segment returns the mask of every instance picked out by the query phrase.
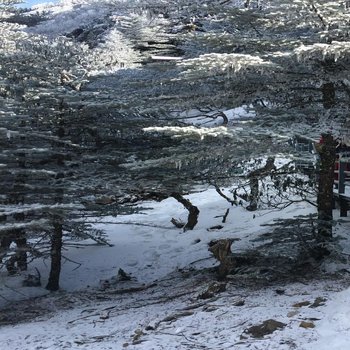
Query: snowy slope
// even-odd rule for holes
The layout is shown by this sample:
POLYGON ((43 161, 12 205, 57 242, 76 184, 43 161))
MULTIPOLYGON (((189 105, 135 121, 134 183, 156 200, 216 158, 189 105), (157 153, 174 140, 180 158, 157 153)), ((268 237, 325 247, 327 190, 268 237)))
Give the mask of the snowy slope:
MULTIPOLYGON (((208 251, 208 244, 212 239, 227 238, 239 239, 232 246, 234 254, 260 245, 254 239, 270 229, 261 225, 278 218, 287 218, 312 213, 314 209, 302 203, 291 205, 283 211, 262 210, 252 213, 239 206, 232 206, 211 189, 188 197, 200 210, 199 223, 193 231, 182 232, 170 223, 171 218, 186 220, 187 212, 172 197, 160 203, 143 203, 143 207, 150 207, 144 213, 115 218, 107 218, 95 225, 106 230, 111 246, 98 246, 87 240, 85 245, 65 245, 60 293, 49 293, 43 288, 21 287, 24 276, 8 277, 5 271, 0 271, 0 349, 12 350, 57 349, 177 349, 279 349, 303 349, 307 350, 348 349, 350 342, 349 297, 347 263, 329 262, 320 267, 320 271, 338 272, 334 274, 321 273, 274 281, 249 275, 234 275, 225 282, 225 290, 206 299, 200 297, 216 280, 216 275, 209 268, 218 265, 208 251), (285 323, 285 327, 261 338, 254 338, 246 332, 249 328, 269 319, 285 323), (120 268, 133 277, 131 281, 118 281, 117 274, 120 268), (230 208, 226 223, 222 223, 222 216, 230 208), (221 229, 212 229, 221 224, 221 229)), ((48 11, 48 20, 28 30, 53 37, 84 27, 96 28, 105 16, 111 16, 110 1, 65 0, 57 4, 36 6, 33 11, 48 11)), ((345 222, 336 228, 345 258, 350 251, 350 244, 346 235, 350 224, 345 222)), ((50 262, 37 260, 31 264, 31 269, 37 268, 41 274, 43 287, 47 283, 50 262)), ((113 35, 117 29, 109 26, 102 35, 113 35)), ((240 112, 233 110, 226 117, 231 120, 240 112)), ((110 47, 99 45, 100 50, 108 51, 110 47)))
MULTIPOLYGON (((270 222, 280 213, 272 210, 252 213, 240 206, 233 207, 212 189, 189 196, 193 204, 198 206, 200 210, 199 223, 194 230, 183 233, 181 229, 176 228, 170 223, 171 217, 179 218, 185 221, 188 213, 175 199, 170 198, 158 203, 151 202, 141 204, 146 208, 150 205, 153 209, 143 213, 120 217, 116 219, 110 218, 103 219, 112 223, 106 224, 101 223, 96 226, 105 230, 113 247, 92 245, 84 248, 80 246, 65 249, 63 255, 70 260, 64 260, 61 285, 64 290, 72 291, 92 286, 97 286, 100 280, 114 276, 120 267, 130 273, 140 282, 149 283, 164 276, 178 268, 185 268, 195 261, 209 258, 195 265, 199 267, 216 265, 215 259, 210 259, 210 254, 207 249, 207 245, 211 240, 221 238, 238 238, 242 240, 234 243, 233 251, 254 247, 257 243, 249 242, 268 229, 259 225, 270 222), (221 224, 222 216, 229 207, 230 212, 227 218, 227 222, 221 230, 206 230, 212 227, 221 224), (81 264, 80 268, 74 261, 81 264)), ((287 209, 283 216, 290 217, 304 214, 311 210, 300 204, 287 209)), ((33 266, 38 267, 43 277, 48 275, 49 265, 35 262, 33 266)))
MULTIPOLYGON (((350 291, 344 290, 348 279, 328 276, 301 277, 297 280, 266 281, 262 279, 237 277, 233 276, 226 283, 226 290, 208 299, 197 298, 216 280, 215 273, 201 269, 217 265, 207 250, 207 243, 214 238, 241 238, 231 247, 234 252, 254 246, 252 239, 268 229, 259 225, 276 218, 308 213, 311 209, 301 205, 289 207, 285 212, 263 211, 249 212, 241 207, 232 207, 212 189, 189 197, 201 210, 198 226, 192 231, 183 232, 170 224, 171 217, 186 219, 187 213, 173 198, 157 203, 146 203, 142 205, 154 208, 143 213, 118 218, 115 223, 100 223, 107 231, 113 247, 99 246, 80 248, 71 247, 63 254, 81 265, 78 269, 75 263, 66 261, 63 267, 61 292, 49 294, 45 297, 6 306, 4 300, 0 323, 5 324, 6 318, 16 314, 15 324, 24 319, 32 322, 1 327, 0 340, 7 350, 20 349, 146 349, 287 349, 347 349, 349 323, 348 312, 350 291), (247 328, 272 318, 285 324, 284 328, 257 340, 247 333, 247 328), (117 281, 116 276, 119 268, 132 275, 133 281, 117 281), (227 207, 231 210, 222 230, 206 230, 211 227, 220 224, 227 207), (302 321, 315 328, 301 328, 302 321), (319 298, 323 301, 318 306, 312 307, 319 298), (100 281, 109 280, 111 284, 107 286, 100 281)), ((8 277, 2 271, 0 295, 8 300, 24 298, 47 293, 43 288, 19 288, 21 277, 8 277)), ((45 284, 48 271, 47 266, 38 260, 34 265, 39 267, 45 284)), ((344 222, 337 230, 339 235, 347 231, 350 224, 344 222)), ((342 244, 346 248, 348 241, 344 240, 342 244)))

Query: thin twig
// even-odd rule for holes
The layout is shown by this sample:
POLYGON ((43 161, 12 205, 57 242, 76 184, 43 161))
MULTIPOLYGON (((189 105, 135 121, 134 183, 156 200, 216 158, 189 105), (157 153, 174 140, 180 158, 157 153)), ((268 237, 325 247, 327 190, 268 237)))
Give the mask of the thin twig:
POLYGON ((71 259, 66 257, 67 256, 62 256, 62 258, 63 258, 67 261, 71 262, 79 266, 77 266, 77 267, 72 270, 73 271, 74 271, 81 267, 82 265, 82 263, 77 262, 71 259))
POLYGON ((223 216, 222 223, 226 223, 226 220, 228 215, 230 211, 230 210, 228 207, 224 215, 223 216))
MULTIPOLYGON (((124 311, 132 309, 138 309, 143 307, 165 303, 183 296, 193 293, 193 291, 189 291, 191 292, 187 292, 181 293, 171 296, 157 298, 156 301, 139 305, 128 305, 127 307, 118 309, 118 305, 116 305, 105 308, 94 314, 87 315, 67 322, 69 323, 67 324, 72 324, 80 320, 89 319, 87 318, 99 316, 101 312, 115 309, 119 313, 122 311, 124 311)), ((150 286, 145 286, 144 289, 150 288, 150 287, 154 285, 148 285, 150 286)), ((133 290, 136 292, 141 291, 136 288, 133 290)), ((123 290, 118 294, 123 294, 123 290)))
POLYGON ((189 264, 190 265, 192 265, 199 262, 212 259, 214 258, 211 256, 208 257, 202 258, 194 261, 189 264))
POLYGON ((4 300, 9 302, 12 300, 8 299, 2 295, 0 293, 0 298, 4 299, 4 300))
POLYGON ((104 221, 87 221, 84 223, 95 224, 103 224, 122 225, 128 225, 143 226, 156 228, 167 229, 174 229, 174 227, 162 226, 158 225, 141 223, 133 222, 122 222, 104 221))
POLYGON ((192 343, 194 343, 198 345, 199 345, 201 344, 197 344, 199 343, 195 341, 186 337, 183 332, 179 333, 171 333, 159 331, 158 331, 155 333, 167 335, 178 336, 184 337, 186 340, 192 343))
POLYGON ((219 187, 217 186, 215 186, 215 189, 217 193, 231 204, 232 206, 235 205, 237 206, 237 201, 231 199, 223 193, 219 187))
POLYGON ((5 284, 4 285, 5 287, 23 296, 27 298, 28 298, 28 295, 24 294, 25 293, 20 292, 13 288, 5 284))

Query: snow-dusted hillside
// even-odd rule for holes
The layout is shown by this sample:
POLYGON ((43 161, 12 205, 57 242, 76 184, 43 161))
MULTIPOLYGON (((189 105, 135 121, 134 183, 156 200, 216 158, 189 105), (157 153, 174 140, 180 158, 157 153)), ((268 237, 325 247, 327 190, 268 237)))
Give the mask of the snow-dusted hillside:
MULTIPOLYGON (((253 197, 252 181, 241 186, 237 203, 233 203, 233 191, 222 187, 211 188, 211 174, 192 184, 192 171, 185 179, 195 190, 185 197, 200 209, 199 221, 193 230, 186 231, 173 225, 186 221, 188 211, 167 192, 160 198, 170 197, 160 202, 142 202, 136 214, 113 217, 83 216, 87 223, 106 232, 109 244, 101 245, 92 240, 80 240, 64 237, 60 291, 50 293, 45 289, 50 271, 49 262, 38 258, 30 263, 29 273, 41 280, 41 286, 29 287, 22 283, 29 280, 27 272, 9 276, 5 268, 0 270, 0 350, 123 349, 159 350, 222 349, 254 350, 347 350, 350 343, 350 306, 349 271, 350 241, 348 236, 350 221, 343 218, 334 225, 334 245, 325 261, 317 258, 311 237, 317 227, 304 233, 300 227, 270 226, 278 220, 301 217, 313 225, 312 215, 317 209, 310 203, 315 200, 313 188, 304 195, 302 186, 293 192, 284 189, 284 209, 280 210, 257 206, 259 210, 250 211, 244 198, 253 197), (227 239, 232 250, 231 261, 236 263, 225 278, 217 274, 218 263, 207 248, 215 241, 227 239), (286 239, 279 241, 274 236, 282 236, 286 239), (298 196, 294 203, 289 200, 298 196)), ((133 86, 142 83, 163 93, 163 83, 155 78, 157 63, 149 60, 153 53, 180 55, 168 29, 168 18, 162 14, 153 17, 131 9, 137 0, 64 0, 59 3, 35 6, 27 15, 34 16, 33 25, 26 28, 27 32, 48 37, 48 43, 60 36, 65 36, 84 48, 81 62, 88 85, 68 91, 66 99, 72 98, 72 106, 80 105, 78 117, 89 112, 96 117, 90 131, 92 137, 102 119, 102 115, 122 107, 123 97, 133 101, 135 110, 140 113, 139 96, 133 86), (142 79, 133 81, 128 90, 128 74, 137 76, 140 70, 134 67, 142 67, 142 79), (125 72, 123 81, 116 73, 125 72), (89 96, 100 97, 97 102, 89 96)), ((237 182, 257 169, 264 157, 258 158, 247 146, 259 148, 264 139, 250 138, 239 143, 228 143, 219 148, 219 134, 232 139, 236 121, 255 116, 248 102, 245 106, 239 101, 228 109, 211 109, 203 116, 200 108, 174 112, 170 117, 192 125, 157 125, 143 129, 177 137, 186 134, 199 141, 208 133, 215 139, 203 152, 233 153, 233 158, 223 157, 224 166, 213 175, 221 175, 220 170, 232 162, 237 182), (245 168, 237 162, 244 157, 245 168), (199 129, 203 125, 214 129, 199 129)), ((110 177, 122 177, 119 169, 133 169, 140 174, 152 164, 161 164, 157 158, 146 158, 147 154, 138 158, 133 155, 120 162, 110 177)), ((81 173, 85 176, 81 192, 74 192, 75 197, 83 196, 88 186, 95 187, 92 177, 101 175, 100 169, 117 162, 113 153, 105 163, 99 163, 92 157, 91 172, 81 173)), ((107 187, 111 196, 99 197, 91 194, 93 205, 115 205, 115 194, 122 185, 107 182, 102 175, 100 188, 107 187)), ((274 178, 269 167, 264 196, 257 194, 256 201, 277 205, 269 191, 274 178)), ((175 70, 170 62, 168 66, 160 64, 167 79, 171 80, 175 70)), ((184 163, 180 157, 174 162, 176 170, 184 170, 184 163)), ((184 151, 191 150, 194 159, 199 156, 192 142, 184 151)), ((280 170, 286 159, 276 158, 276 165, 280 170)), ((188 168, 198 173, 193 162, 186 160, 188 168)), ((159 189, 148 176, 150 190, 159 189)), ((153 147, 152 143, 140 143, 139 148, 153 147)), ((169 154, 169 159, 177 152, 174 145, 169 154)), ((206 172, 212 165, 204 159, 206 172)), ((111 151, 111 147, 96 155, 103 155, 111 151)), ((163 148, 154 152, 162 157, 163 148)), ((171 181, 183 181, 176 175, 171 181)), ((264 136, 268 136, 269 129, 263 129, 264 136)), ((161 169, 172 172, 175 167, 161 169)), ((131 138, 125 149, 135 141, 131 138)), ((335 209, 334 216, 337 220, 339 214, 335 209)), ((103 126, 109 130, 109 121, 103 126)), ((162 62, 170 58, 163 55, 162 62)), ((119 143, 113 149, 119 151, 119 143)))
MULTIPOLYGON (((238 253, 252 247, 258 249, 259 244, 255 239, 270 228, 259 226, 276 218, 284 218, 310 213, 313 209, 301 204, 291 206, 283 211, 262 210, 252 213, 239 206, 233 207, 213 190, 191 195, 190 200, 200 208, 199 225, 192 231, 183 232, 169 223, 171 217, 185 219, 187 213, 173 198, 157 203, 144 203, 143 207, 153 208, 131 216, 126 216, 98 224, 107 230, 109 239, 114 246, 67 246, 64 254, 66 258, 62 269, 62 292, 49 294, 38 299, 27 299, 31 296, 47 294, 43 288, 19 287, 23 276, 9 277, 2 271, 0 292, 2 307, 0 341, 9 350, 20 349, 120 349, 124 348, 149 350, 154 349, 289 349, 344 349, 349 340, 348 329, 349 293, 346 289, 348 281, 347 274, 340 273, 342 266, 333 258, 323 265, 305 269, 305 273, 287 277, 282 271, 279 278, 270 279, 268 275, 242 271, 225 281, 218 282, 214 271, 206 269, 218 265, 207 250, 207 243, 213 239, 226 238, 240 239, 232 245, 232 252, 238 253), (271 319, 281 322, 282 328, 260 338, 254 338, 251 327, 271 319), (122 281, 117 276, 120 268, 133 278, 129 281, 122 281), (222 223, 222 215, 230 208, 226 223, 222 223), (215 285, 224 286, 221 291, 215 290, 215 285), (14 304, 9 300, 23 300, 14 304)), ((336 227, 336 236, 341 238, 344 256, 349 252, 350 246, 346 234, 350 224, 345 222, 336 227)), ((47 265, 37 261, 33 264, 40 270, 44 286, 48 271, 47 265)))

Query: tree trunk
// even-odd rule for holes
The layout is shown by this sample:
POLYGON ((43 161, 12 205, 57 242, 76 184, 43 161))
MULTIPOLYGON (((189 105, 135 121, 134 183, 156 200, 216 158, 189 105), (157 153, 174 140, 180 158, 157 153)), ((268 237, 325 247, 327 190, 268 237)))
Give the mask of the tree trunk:
MULTIPOLYGON (((16 229, 9 231, 6 235, 4 245, 5 247, 8 243, 8 249, 12 242, 16 243, 16 254, 9 259, 6 264, 7 269, 10 274, 15 274, 18 270, 22 271, 26 271, 28 263, 27 262, 27 242, 26 233, 24 229, 16 229)), ((13 189, 13 196, 9 199, 11 204, 12 203, 19 206, 24 205, 25 199, 27 176, 24 171, 22 174, 21 170, 26 170, 26 152, 16 152, 18 166, 20 170, 15 179, 13 189)), ((21 222, 25 221, 25 214, 19 211, 19 212, 14 214, 13 217, 16 221, 21 222)), ((25 140, 25 137, 20 138, 25 140)), ((0 246, 3 246, 2 241, 0 246)))
POLYGON ((322 85, 322 93, 323 105, 325 109, 329 109, 335 106, 336 102, 335 97, 336 97, 335 92, 335 87, 334 83, 326 83, 322 85))
POLYGON ((198 223, 199 209, 195 206, 188 200, 178 193, 172 193, 171 196, 183 205, 189 212, 187 222, 183 229, 185 231, 189 230, 193 230, 193 229, 196 225, 198 223))
POLYGON ((249 197, 250 202, 249 206, 246 207, 247 210, 253 211, 257 210, 260 193, 259 192, 259 178, 262 178, 267 176, 270 175, 273 170, 277 170, 276 169, 275 163, 274 165, 275 160, 273 157, 269 157, 266 162, 265 166, 261 168, 255 170, 249 173, 248 177, 249 179, 250 190, 251 190, 249 197))
MULTIPOLYGON (((57 212, 53 213, 53 233, 51 237, 51 248, 50 252, 51 260, 51 266, 49 278, 46 288, 51 291, 57 291, 59 288, 59 283, 61 268, 61 260, 63 240, 63 229, 64 215, 62 211, 57 212)), ((63 171, 57 178, 55 193, 54 202, 59 204, 63 203, 64 194, 64 190, 61 182, 64 177, 63 171)), ((64 156, 60 154, 56 154, 56 164, 60 167, 64 167, 64 156)), ((63 135, 66 133, 63 130, 64 121, 62 119, 59 124, 62 128, 59 135, 63 135)))
POLYGON ((322 134, 323 143, 317 145, 317 149, 320 158, 319 163, 319 169, 318 192, 317 198, 318 216, 319 223, 318 228, 318 233, 320 242, 328 240, 332 237, 333 202, 334 167, 336 158, 336 143, 331 134, 322 134))
POLYGON ((17 239, 16 237, 15 242, 17 247, 16 250, 16 254, 17 266, 20 271, 26 271, 28 266, 27 261, 27 249, 28 251, 26 235, 24 231, 22 230, 18 230, 17 235, 17 239))
POLYGON ((63 230, 63 226, 59 219, 56 218, 53 224, 53 229, 54 227, 53 234, 51 240, 51 266, 49 278, 46 288, 51 291, 55 291, 59 289, 59 280, 61 268, 61 254, 62 244, 63 230))
POLYGON ((249 206, 246 207, 246 209, 252 211, 256 211, 258 207, 259 189, 259 181, 258 177, 254 176, 251 176, 250 178, 249 176, 250 192, 249 198, 250 202, 249 206))

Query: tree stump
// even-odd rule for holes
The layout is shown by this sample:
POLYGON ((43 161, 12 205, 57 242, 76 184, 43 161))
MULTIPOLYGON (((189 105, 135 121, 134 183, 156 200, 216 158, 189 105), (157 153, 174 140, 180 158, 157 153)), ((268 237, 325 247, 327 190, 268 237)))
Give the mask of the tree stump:
POLYGON ((218 275, 220 279, 224 279, 236 265, 236 262, 232 255, 231 246, 235 239, 221 239, 219 240, 214 240, 209 243, 209 247, 208 249, 220 263, 218 267, 218 275))

